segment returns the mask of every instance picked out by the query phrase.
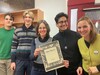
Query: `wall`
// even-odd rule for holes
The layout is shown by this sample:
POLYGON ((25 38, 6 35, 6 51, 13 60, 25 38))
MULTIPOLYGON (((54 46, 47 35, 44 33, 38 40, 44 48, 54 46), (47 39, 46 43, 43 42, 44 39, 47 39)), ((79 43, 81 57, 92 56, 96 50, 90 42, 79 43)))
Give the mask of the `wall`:
POLYGON ((50 27, 51 30, 50 35, 53 36, 58 32, 58 28, 56 26, 56 22, 55 24, 54 18, 56 15, 57 14, 60 12, 64 12, 67 13, 67 0, 35 0, 35 8, 38 8, 44 11, 44 19, 49 23, 50 27))
POLYGON ((84 11, 83 10, 84 8, 88 8, 99 7, 97 4, 96 6, 94 2, 96 1, 94 0, 69 0, 68 3, 68 13, 70 16, 70 10, 76 8, 78 9, 78 18, 79 18, 84 15, 84 11))
POLYGON ((69 20, 69 26, 71 22, 70 21, 71 9, 78 9, 78 10, 77 14, 79 15, 77 15, 78 19, 86 14, 85 13, 83 10, 83 9, 88 8, 100 7, 100 5, 95 5, 94 1, 95 3, 95 0, 68 0, 68 13, 69 17, 68 22, 69 20))
POLYGON ((34 8, 34 0, 11 0, 13 1, 9 0, 0 0, 0 13, 5 13, 15 11, 21 10, 34 8))
POLYGON ((69 0, 68 3, 68 5, 72 6, 73 5, 77 5, 89 3, 94 2, 94 0, 69 0))

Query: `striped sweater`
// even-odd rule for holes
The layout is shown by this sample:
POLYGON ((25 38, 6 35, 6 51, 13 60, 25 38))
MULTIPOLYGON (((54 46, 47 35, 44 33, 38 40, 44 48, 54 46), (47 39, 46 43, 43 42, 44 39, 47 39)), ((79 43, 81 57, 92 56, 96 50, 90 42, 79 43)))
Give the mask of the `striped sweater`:
POLYGON ((11 54, 11 58, 12 62, 14 62, 18 59, 19 60, 30 60, 29 57, 31 49, 31 44, 32 40, 36 37, 35 27, 32 26, 32 25, 28 28, 27 29, 25 25, 24 24, 21 28, 17 28, 14 33, 13 38, 12 45, 11 54))

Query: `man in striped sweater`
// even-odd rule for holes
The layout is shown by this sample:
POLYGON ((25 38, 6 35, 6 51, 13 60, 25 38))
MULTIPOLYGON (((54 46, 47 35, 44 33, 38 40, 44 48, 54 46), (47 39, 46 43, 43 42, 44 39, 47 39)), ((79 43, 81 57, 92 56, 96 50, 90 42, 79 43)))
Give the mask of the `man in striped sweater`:
POLYGON ((30 58, 30 56, 29 58, 31 50, 31 46, 32 38, 33 40, 36 36, 35 28, 32 24, 33 20, 34 20, 34 16, 32 12, 30 11, 25 11, 23 14, 23 18, 24 22, 23 26, 19 28, 16 28, 15 32, 14 32, 12 44, 11 55, 11 63, 12 61, 11 65, 11 69, 15 71, 15 75, 25 75, 26 72, 26 75, 30 75, 31 70, 30 61, 31 63, 30 58))

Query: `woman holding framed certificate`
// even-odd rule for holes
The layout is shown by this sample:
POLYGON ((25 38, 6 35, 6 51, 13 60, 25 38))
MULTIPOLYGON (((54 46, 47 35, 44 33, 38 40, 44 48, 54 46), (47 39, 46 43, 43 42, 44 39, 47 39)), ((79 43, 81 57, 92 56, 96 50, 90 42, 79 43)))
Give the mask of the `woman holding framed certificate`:
POLYGON ((50 28, 48 24, 45 20, 41 20, 38 24, 36 28, 36 32, 38 37, 34 40, 33 39, 32 46, 31 55, 30 55, 32 62, 33 60, 32 64, 32 68, 31 75, 56 75, 55 70, 47 72, 45 70, 42 59, 40 53, 41 49, 38 47, 41 45, 43 45, 47 43, 52 42, 52 39, 49 34, 50 30, 50 28))

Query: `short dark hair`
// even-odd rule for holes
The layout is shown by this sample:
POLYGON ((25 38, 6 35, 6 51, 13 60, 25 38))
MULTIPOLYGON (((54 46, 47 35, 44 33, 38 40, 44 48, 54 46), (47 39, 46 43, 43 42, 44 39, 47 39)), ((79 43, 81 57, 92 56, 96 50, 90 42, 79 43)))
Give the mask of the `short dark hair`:
POLYGON ((46 36, 49 36, 50 28, 48 23, 44 20, 40 20, 37 25, 36 28, 36 33, 39 38, 40 35, 38 33, 38 29, 41 23, 42 23, 46 26, 47 32, 46 36))
POLYGON ((67 18, 65 19, 68 19, 68 15, 63 12, 58 13, 55 17, 55 22, 58 23, 58 21, 62 16, 63 18, 63 16, 67 18))
POLYGON ((4 20, 7 15, 10 16, 13 21, 14 21, 14 16, 10 13, 6 13, 4 16, 4 20))

